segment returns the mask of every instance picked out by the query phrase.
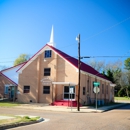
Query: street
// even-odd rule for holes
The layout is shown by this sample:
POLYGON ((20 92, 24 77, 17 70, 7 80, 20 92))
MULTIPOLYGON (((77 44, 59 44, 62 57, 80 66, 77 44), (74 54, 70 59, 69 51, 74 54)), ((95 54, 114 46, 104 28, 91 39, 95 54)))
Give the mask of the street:
POLYGON ((0 114, 4 114, 23 115, 30 115, 39 116, 50 120, 48 121, 39 123, 31 125, 13 128, 9 130, 12 130, 53 130, 130 130, 130 105, 125 106, 121 107, 120 108, 109 111, 102 113, 78 113, 60 112, 55 112, 39 110, 16 109, 10 108, 0 108, 0 114))

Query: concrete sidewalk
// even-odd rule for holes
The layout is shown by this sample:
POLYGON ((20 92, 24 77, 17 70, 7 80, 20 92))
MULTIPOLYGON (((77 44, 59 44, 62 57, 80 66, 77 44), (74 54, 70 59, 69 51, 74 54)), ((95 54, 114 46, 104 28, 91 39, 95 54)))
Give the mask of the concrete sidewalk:
POLYGON ((16 117, 6 116, 1 116, 0 114, 0 120, 9 119, 14 119, 16 117))
POLYGON ((77 107, 74 107, 70 108, 72 107, 60 106, 51 106, 47 104, 35 103, 32 103, 28 104, 23 104, 19 106, 14 107, 16 108, 29 109, 41 110, 46 111, 52 111, 67 112, 81 112, 88 113, 95 112, 93 113, 98 112, 100 113, 103 112, 119 107, 126 105, 128 103, 123 103, 106 106, 101 107, 97 108, 97 111, 94 107, 84 106, 80 107, 80 111, 77 111, 77 107))

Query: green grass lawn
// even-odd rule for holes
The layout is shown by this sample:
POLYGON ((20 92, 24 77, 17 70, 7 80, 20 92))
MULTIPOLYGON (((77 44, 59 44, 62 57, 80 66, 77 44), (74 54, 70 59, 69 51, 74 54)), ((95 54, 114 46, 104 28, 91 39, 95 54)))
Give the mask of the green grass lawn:
POLYGON ((9 116, 11 117, 15 117, 12 119, 6 119, 0 120, 0 125, 14 124, 21 123, 29 122, 33 121, 37 121, 40 117, 35 117, 31 118, 28 116, 21 117, 19 116, 9 116))
POLYGON ((113 99, 118 100, 130 100, 130 98, 124 97, 116 97, 113 99))
POLYGON ((20 105, 20 103, 14 102, 4 101, 0 101, 0 107, 11 107, 20 105))

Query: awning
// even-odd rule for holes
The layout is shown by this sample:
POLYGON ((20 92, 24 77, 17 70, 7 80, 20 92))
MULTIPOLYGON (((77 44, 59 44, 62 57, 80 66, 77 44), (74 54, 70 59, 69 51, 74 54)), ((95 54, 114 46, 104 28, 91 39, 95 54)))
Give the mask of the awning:
POLYGON ((68 82, 54 82, 49 78, 44 78, 40 81, 44 84, 52 84, 59 85, 63 85, 76 86, 77 84, 76 83, 68 82))
POLYGON ((72 86, 76 86, 77 84, 70 82, 52 82, 52 84, 59 85, 67 85, 72 86))

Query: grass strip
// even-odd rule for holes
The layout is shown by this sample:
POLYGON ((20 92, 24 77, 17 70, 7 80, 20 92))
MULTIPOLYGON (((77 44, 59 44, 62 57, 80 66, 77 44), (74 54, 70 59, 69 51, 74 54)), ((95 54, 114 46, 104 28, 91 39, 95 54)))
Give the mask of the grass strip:
MULTIPOLYGON (((36 121, 41 117, 35 117, 23 116, 25 117, 18 116, 14 116, 14 118, 12 119, 6 119, 0 120, 0 125, 4 125, 13 124, 24 123, 29 122, 36 121)), ((13 117, 13 116, 12 115, 12 117, 13 117)))
POLYGON ((130 98, 126 97, 114 97, 115 100, 123 100, 130 101, 130 98))
POLYGON ((21 103, 15 102, 4 101, 0 101, 0 107, 10 107, 19 106, 20 104, 21 103))

